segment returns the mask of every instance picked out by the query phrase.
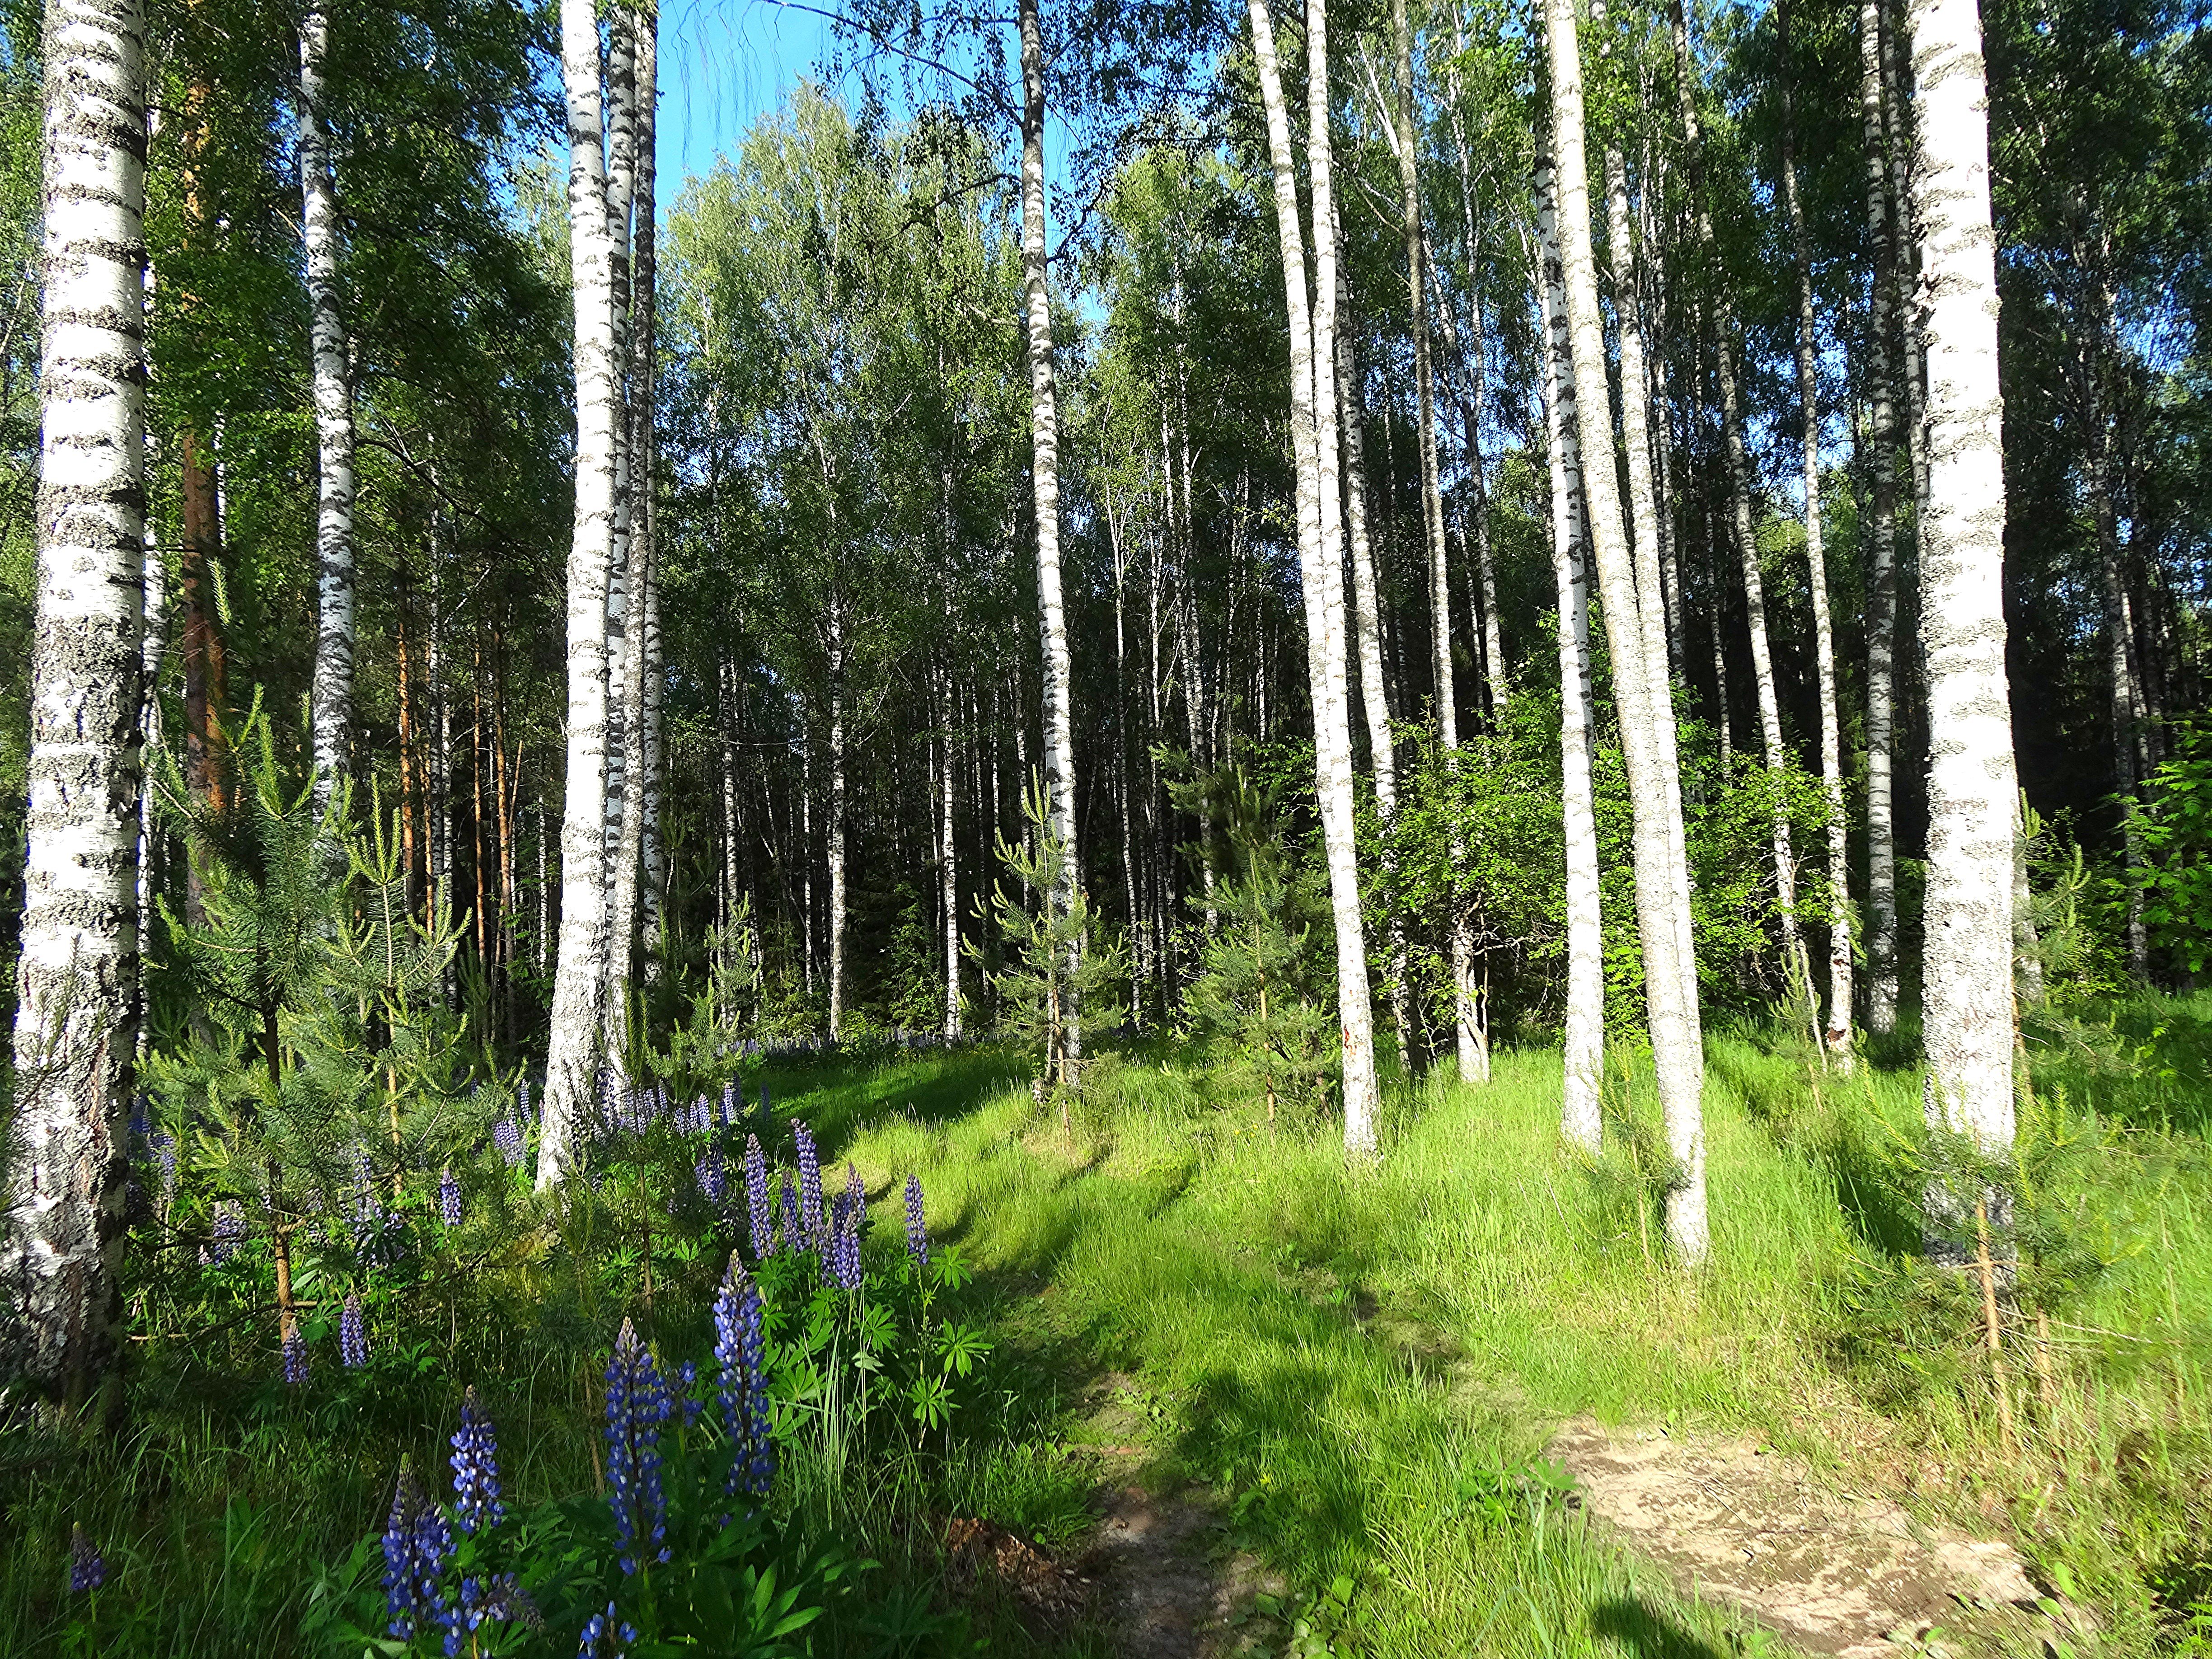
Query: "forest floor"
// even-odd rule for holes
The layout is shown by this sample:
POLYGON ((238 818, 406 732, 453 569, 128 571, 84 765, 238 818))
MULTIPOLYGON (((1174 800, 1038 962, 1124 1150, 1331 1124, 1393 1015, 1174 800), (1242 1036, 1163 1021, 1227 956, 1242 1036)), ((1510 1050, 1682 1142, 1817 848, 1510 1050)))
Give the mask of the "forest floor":
MULTIPOLYGON (((1164 1043, 1100 1054, 1068 1124, 1031 1098, 1025 1061, 1000 1049, 848 1052, 748 1070, 745 1097, 813 1126, 827 1166, 857 1165, 876 1214, 872 1257, 898 1261, 902 1187, 920 1172, 931 1239, 975 1268, 957 1305, 992 1344, 946 1433, 865 1468, 790 1447, 779 1488, 884 1566, 862 1605, 823 1626, 825 1655, 1042 1652, 1091 1659, 1342 1655, 1717 1659, 1772 1653, 2208 1659, 2212 1632, 2212 994, 2105 1005, 2037 1020, 2017 1173, 2020 1274, 2008 1302, 2003 1425, 1975 1286, 1921 1258, 1920 1083, 1902 1041, 1844 1078, 1820 1070, 1807 1042, 1766 1026, 1707 1032, 1711 1262, 1688 1274, 1665 1259, 1658 1110, 1630 1054, 1614 1056, 1604 1157, 1578 1159, 1560 1144, 1557 1051, 1504 1050, 1488 1085, 1389 1076, 1377 1165, 1350 1167, 1330 1122, 1285 1110, 1273 1125, 1230 1055, 1164 1043), (898 1641, 868 1622, 921 1609, 898 1641)), ((188 1272, 132 1291, 137 1324, 125 1432, 0 1445, 0 1652, 289 1656, 356 1542, 381 1526, 401 1455, 438 1469, 461 1385, 477 1384, 496 1417, 510 1502, 538 1504, 595 1490, 601 1426, 592 1385, 641 1276, 631 1244, 562 1269, 516 1179, 516 1194, 471 1222, 469 1261, 354 1374, 320 1347, 311 1387, 285 1387, 262 1322, 243 1322, 188 1272), (95 1647, 58 1589, 76 1525, 103 1543, 114 1578, 95 1647)), ((720 1248, 664 1230, 647 1238, 669 1358, 708 1353, 720 1248)))
POLYGON ((2038 1379, 2019 1363, 2008 1378, 2014 1439, 2001 1434, 1972 1295, 1919 1261, 1909 1146, 1919 1116, 1916 1074, 1875 1062, 1844 1083, 1771 1030, 1713 1036, 1709 1114, 1715 1261, 1691 1277, 1660 1261, 1656 1107, 1635 1088, 1613 1091, 1607 1157, 1578 1163, 1558 1146, 1556 1056, 1510 1052, 1486 1087, 1432 1078, 1394 1091, 1381 1169, 1352 1172, 1324 1127, 1269 1126, 1202 1055, 1103 1056, 1068 1130, 985 1053, 793 1074, 777 1109, 805 1113, 878 1189, 910 1167, 928 1184, 932 1220, 986 1267, 1009 1387, 1059 1396, 1047 1427, 973 1494, 975 1507, 1091 1582, 1086 1619, 1027 1623, 1041 1648, 1131 1653, 1626 1654, 1636 1659, 1708 1659, 1791 1645, 1828 1653, 2204 1653, 2212 1633, 2212 999, 2135 1006, 2068 1030, 2038 1065, 2023 1168, 2078 1234, 2069 1270, 2030 1279, 2053 1325, 2038 1379))

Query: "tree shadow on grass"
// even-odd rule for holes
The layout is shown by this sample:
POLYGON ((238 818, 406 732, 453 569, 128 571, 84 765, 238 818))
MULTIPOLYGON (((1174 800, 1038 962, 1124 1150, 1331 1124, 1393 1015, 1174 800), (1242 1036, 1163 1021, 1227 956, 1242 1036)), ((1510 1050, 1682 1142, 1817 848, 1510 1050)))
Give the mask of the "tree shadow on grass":
POLYGON ((1591 1610, 1591 1632, 1601 1640, 1613 1644, 1634 1659, 1728 1659, 1722 1650, 1650 1607, 1640 1598, 1624 1596, 1601 1602, 1591 1610))

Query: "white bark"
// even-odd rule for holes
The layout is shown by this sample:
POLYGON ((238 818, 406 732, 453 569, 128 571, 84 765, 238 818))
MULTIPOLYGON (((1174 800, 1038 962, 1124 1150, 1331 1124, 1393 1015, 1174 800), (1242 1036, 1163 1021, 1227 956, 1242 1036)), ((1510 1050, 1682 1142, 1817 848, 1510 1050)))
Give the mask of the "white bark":
MULTIPOLYGON (((1469 389, 1462 413, 1468 479, 1473 492, 1467 515, 1473 520, 1480 604, 1485 672, 1494 714, 1503 714, 1510 696, 1492 544, 1488 520, 1486 488, 1480 440, 1481 411, 1486 392, 1486 349, 1470 157, 1455 76, 1447 80, 1462 206, 1463 245, 1470 326, 1465 363, 1469 389)), ((1463 11, 1455 9, 1455 42, 1462 54, 1467 46, 1463 11)))
MULTIPOLYGON (((1623 445, 1626 455, 1640 644, 1650 697, 1658 766, 1665 786, 1670 911, 1676 922, 1675 962, 1684 976, 1682 999, 1694 1018, 1698 1006, 1694 939, 1690 930, 1690 879, 1681 803, 1677 726, 1673 691, 1667 611, 1660 556, 1662 539, 1657 491, 1651 465, 1650 417, 1634 245, 1624 159, 1617 148, 1608 146, 1604 157, 1609 246, 1620 339, 1623 445)), ((1593 27, 1602 26, 1605 14, 1602 0, 1591 0, 1593 27)), ((1626 642, 1609 642, 1615 650, 1626 642)))
MULTIPOLYGON (((1448 550, 1441 483, 1425 262, 1427 244, 1419 193, 1412 64, 1413 33, 1404 0, 1392 0, 1396 89, 1394 144, 1401 185, 1402 234, 1406 256, 1414 361, 1418 456, 1428 571, 1436 709, 1440 750, 1449 765, 1459 747, 1448 550)), ((1474 988, 1472 936, 1468 922, 1455 905, 1447 925, 1457 1066, 1462 1082, 1487 1081, 1489 1060, 1474 988)), ((1455 839, 1453 860, 1457 864, 1463 850, 1455 839)))
POLYGON ((1852 933, 1849 904, 1847 827, 1832 626, 1826 572, 1821 495, 1816 323, 1808 234, 1796 179, 1787 0, 1778 11, 1783 43, 1781 176, 1798 289, 1796 363, 1800 398, 1806 543, 1820 703, 1823 790, 1827 812, 1827 871, 1832 908, 1828 953, 1828 1007, 1823 1035, 1824 1048, 1839 1066, 1848 1070, 1851 1062, 1852 933))
POLYGON ((606 921, 603 939, 602 1042, 611 1063, 619 1064, 625 1049, 631 913, 623 907, 624 824, 629 787, 631 713, 635 674, 630 623, 637 557, 633 547, 635 490, 632 450, 632 350, 634 300, 630 251, 637 177, 637 137, 633 15, 629 6, 618 3, 611 7, 607 35, 607 173, 605 209, 610 243, 614 391, 614 499, 605 597, 607 681, 603 874, 606 921))
POLYGON ((37 602, 31 661, 26 876, 14 1043, 15 1105, 0 1270, 5 1358, 37 1383, 76 1400, 117 1356, 123 1333, 117 1270, 123 1238, 126 1122, 132 1079, 140 945, 137 898, 144 549, 144 15, 132 0, 48 0, 45 19, 44 215, 40 472, 36 506, 37 602))
POLYGON ((1600 876, 1589 744, 1593 720, 1588 639, 1588 591, 1576 391, 1557 238, 1556 180, 1548 155, 1538 154, 1536 175, 1541 271, 1537 278, 1545 335, 1544 384, 1549 466, 1553 561, 1558 600, 1558 647, 1562 690, 1562 801, 1565 863, 1568 970, 1564 1037, 1562 1132, 1570 1143, 1594 1155, 1602 1142, 1601 1091, 1604 1055, 1602 936, 1600 876))
POLYGON ((355 624, 354 550, 354 430, 346 339, 339 306, 337 202, 329 143, 323 116, 323 66, 327 47, 327 20, 320 0, 310 0, 300 28, 298 149, 303 199, 302 230, 310 319, 319 460, 319 503, 317 543, 318 630, 311 702, 314 807, 324 811, 346 766, 352 715, 355 624))
MULTIPOLYGON (((944 921, 945 1004, 943 1034, 947 1043, 957 1042, 963 1036, 960 975, 961 945, 955 812, 956 760, 954 751, 950 672, 942 675, 939 777, 939 853, 941 908, 944 921)), ((1127 819, 1124 800, 1125 841, 1127 819)))
MULTIPOLYGON (((1048 900, 1063 916, 1072 911, 1079 884, 1081 860, 1077 831, 1072 702, 1072 667, 1065 621, 1060 546, 1057 416, 1047 251, 1043 140, 1045 110, 1039 0, 1019 0, 1018 21, 1023 79, 1022 218, 1027 356, 1030 380, 1033 478, 1042 665, 1043 760, 1053 836, 1067 848, 1058 890, 1048 900)), ((1073 1085, 1080 1066, 1080 1009, 1071 1005, 1057 1064, 1060 1081, 1073 1085)))
POLYGON ((1647 1006, 1658 1089, 1680 1183, 1668 1194, 1667 1228, 1677 1255, 1688 1266, 1703 1262, 1708 1249, 1701 1097, 1703 1070, 1694 1006, 1683 996, 1688 976, 1678 958, 1678 940, 1686 933, 1671 877, 1670 845, 1680 829, 1669 825, 1667 781, 1661 763, 1651 699, 1666 690, 1651 686, 1640 641, 1640 617, 1632 554, 1625 533, 1613 453, 1605 343, 1596 290, 1577 29, 1571 0, 1546 0, 1547 37, 1559 177, 1559 238, 1580 428, 1601 440, 1583 448, 1597 458, 1583 467, 1583 499, 1608 635, 1633 811, 1637 902, 1645 969, 1647 1006))
POLYGON ((847 759, 844 688, 846 641, 842 597, 833 596, 830 605, 827 670, 828 720, 827 744, 830 775, 825 830, 829 892, 828 945, 829 1009, 827 1037, 834 1046, 841 1038, 844 1001, 845 927, 847 910, 846 830, 847 759))
POLYGON ((538 1172, 541 1189, 561 1181, 571 1164, 573 1125, 592 1099, 605 982, 605 831, 608 709, 606 597, 615 504, 615 449, 619 408, 611 283, 613 256, 602 147, 599 48, 595 10, 589 0, 561 0, 562 66, 570 149, 569 206, 577 421, 575 501, 567 576, 567 746, 562 849, 562 913, 538 1172))
POLYGON ((1895 364, 1893 304, 1901 240, 1892 217, 1887 173, 1881 0, 1861 0, 1862 125, 1866 154, 1868 216, 1874 261, 1870 308, 1869 420, 1872 478, 1867 572, 1867 817, 1869 848, 1867 1024, 1872 1032, 1887 1035, 1895 1029, 1899 992, 1893 809, 1894 653, 1897 627, 1895 364))
POLYGON ((641 550, 641 575, 637 601, 642 612, 638 672, 640 726, 635 740, 635 766, 641 775, 637 798, 641 817, 637 908, 642 969, 649 983, 658 976, 664 879, 664 855, 660 832, 663 664, 654 477, 657 465, 657 228, 656 224, 658 10, 643 6, 635 9, 635 71, 638 88, 638 210, 635 232, 631 416, 635 460, 634 542, 641 550))
MULTIPOLYGON (((623 32, 629 44, 630 229, 635 248, 630 259, 629 321, 625 340, 628 392, 621 416, 627 464, 618 498, 617 527, 627 522, 619 687, 611 670, 611 757, 621 756, 619 790, 611 772, 610 806, 619 807, 609 882, 607 1046, 615 1054, 623 1050, 636 953, 652 750, 657 744, 652 722, 658 711, 649 693, 653 571, 651 459, 653 453, 655 108, 657 71, 657 13, 643 8, 629 9, 623 32)), ((616 583, 610 578, 611 622, 616 583)))
POLYGON ((1336 449, 1334 317, 1337 270, 1333 232, 1325 0, 1311 0, 1308 11, 1310 140, 1316 248, 1315 294, 1326 302, 1310 309, 1291 137, 1267 0, 1248 0, 1267 125, 1284 266, 1290 337, 1293 447, 1297 460, 1302 583, 1308 629, 1309 679, 1316 738, 1316 779, 1337 943, 1342 1076, 1347 1151, 1358 1158, 1375 1155, 1377 1103, 1365 951, 1353 834, 1336 449))
POLYGON ((1923 1006, 1929 1119, 1972 1137, 1985 1155, 2008 1154, 2014 1139, 2013 865, 2017 785, 2011 738, 2002 589, 2005 503, 1998 359, 1998 304, 1990 189, 1987 98, 1976 0, 1911 0, 1917 138, 1911 199, 1920 252, 1918 303, 1927 371, 1928 517, 1922 529, 1922 645, 1926 667, 1930 737, 1923 1006))
MULTIPOLYGON (((1742 574, 1763 761, 1771 774, 1780 772, 1786 763, 1766 619, 1762 573, 1751 517, 1751 477, 1735 359, 1735 309, 1727 273, 1723 270, 1703 182, 1701 125, 1696 110, 1694 73, 1680 0, 1672 15, 1678 92, 1694 216, 1709 278, 1714 284, 1714 353, 1719 393, 1730 523, 1742 574)), ((1787 809, 1778 801, 1770 826, 1785 974, 1794 979, 1803 971, 1803 955, 1796 913, 1796 862, 1787 809)))

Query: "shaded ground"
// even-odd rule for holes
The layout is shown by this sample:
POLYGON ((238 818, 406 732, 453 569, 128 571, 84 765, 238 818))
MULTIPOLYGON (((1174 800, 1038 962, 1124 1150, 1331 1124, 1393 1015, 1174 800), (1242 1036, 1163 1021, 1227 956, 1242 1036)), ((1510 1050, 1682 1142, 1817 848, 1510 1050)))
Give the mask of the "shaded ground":
POLYGON ((1834 1492, 1814 1486, 1803 1463, 1748 1441, 1679 1440, 1657 1431, 1613 1434, 1583 1419, 1564 1427, 1549 1449, 1574 1475, 1588 1514, 1629 1547, 1662 1567, 1681 1591, 1736 1606, 1797 1644, 1841 1659, 1877 1659, 1942 1632, 1966 1630, 2035 1602, 2036 1592, 2011 1546, 1917 1522, 1886 1497, 1834 1492))

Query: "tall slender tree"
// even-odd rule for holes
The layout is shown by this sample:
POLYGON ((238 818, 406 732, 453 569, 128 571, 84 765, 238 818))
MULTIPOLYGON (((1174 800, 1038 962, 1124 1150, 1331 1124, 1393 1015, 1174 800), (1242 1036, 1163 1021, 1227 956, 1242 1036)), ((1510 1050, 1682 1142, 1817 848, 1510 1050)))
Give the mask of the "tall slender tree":
POLYGON ((1548 453, 1551 538, 1558 613, 1557 641, 1562 690, 1562 809, 1565 862, 1568 971, 1563 1048, 1562 1131, 1571 1143, 1593 1154, 1601 1149, 1604 1045, 1602 930, 1598 846, 1590 757, 1593 715, 1589 656, 1586 541, 1575 384, 1557 230, 1557 183, 1550 155, 1540 150, 1536 161, 1540 310, 1545 333, 1543 380, 1548 453))
POLYGON ((606 900, 605 842, 608 700, 606 595, 615 507, 615 450, 619 417, 612 280, 613 249, 608 214, 598 21, 591 0, 562 0, 560 14, 563 80, 569 143, 568 207, 577 431, 573 529, 567 572, 567 745, 562 839, 561 921, 537 1175, 541 1189, 560 1182, 571 1164, 576 1120, 592 1099, 605 988, 606 900))
POLYGON ((310 315, 319 473, 317 548, 318 629, 312 697, 313 799, 318 811, 325 810, 346 766, 352 715, 355 632, 354 526, 354 428, 347 343, 339 296, 337 206, 325 108, 325 64, 328 50, 328 22, 321 0, 310 0, 299 31, 298 155, 303 201, 302 229, 310 315))
POLYGON ((1923 998, 1929 1121, 1971 1137, 1986 1156, 2006 1156, 2014 1140, 2013 865, 2017 785, 2010 723, 2002 586, 2005 495, 1998 355, 1998 295, 1991 212, 1986 87, 1980 21, 1975 0, 1911 0, 1916 143, 1911 174, 1913 213, 1920 253, 1918 307, 1927 365, 1927 520, 1921 534, 1921 641, 1927 679, 1930 748, 1923 998))
POLYGON ((1625 532, 1613 448, 1606 346, 1597 298, 1577 24, 1571 0, 1547 0, 1545 15, 1553 122, 1559 168, 1559 240, 1583 455, 1583 501, 1607 631, 1633 813, 1637 902, 1650 1035, 1668 1146, 1679 1170, 1668 1204, 1668 1231, 1677 1255, 1688 1266, 1702 1263, 1709 1249, 1702 1102, 1703 1063, 1694 1006, 1686 997, 1678 944, 1688 933, 1676 912, 1670 849, 1680 831, 1669 823, 1668 781, 1661 759, 1652 702, 1664 690, 1652 685, 1644 654, 1632 557, 1625 532))
POLYGON ((9 1160, 5 1234, 0 1256, 8 1358, 44 1387, 77 1399, 117 1356, 123 1334, 118 1262, 123 1238, 126 1119, 131 1089, 140 947, 137 896, 144 542, 145 15, 133 0, 48 0, 45 21, 40 473, 36 502, 37 611, 31 665, 26 875, 14 1037, 15 1155, 9 1160))
POLYGON ((1293 453, 1297 463, 1298 539, 1306 621, 1309 681, 1316 736, 1316 780, 1337 942, 1341 1065, 1346 1149, 1358 1158, 1376 1152, 1376 1097, 1364 939, 1354 845, 1337 471, 1332 451, 1337 442, 1333 373, 1323 376, 1319 366, 1333 356, 1336 264, 1331 205, 1326 19, 1322 0, 1311 0, 1308 11, 1310 167, 1313 171, 1316 249, 1315 291, 1330 296, 1322 316, 1309 307, 1304 241, 1297 192, 1297 169, 1272 27, 1266 0, 1247 0, 1267 125, 1289 323, 1293 453))
MULTIPOLYGON (((1069 852, 1060 865, 1060 889, 1048 901, 1064 916, 1074 909, 1082 860, 1077 832, 1076 769, 1073 739, 1073 680, 1061 573, 1058 419, 1046 232, 1044 53, 1038 0, 1019 0, 1018 25, 1023 82, 1021 197, 1025 340, 1030 382, 1038 593, 1042 661, 1043 759, 1051 833, 1069 852)), ((1054 1058, 1060 1082, 1073 1084, 1080 1066, 1080 1015, 1062 1022, 1062 1053, 1054 1058)))

